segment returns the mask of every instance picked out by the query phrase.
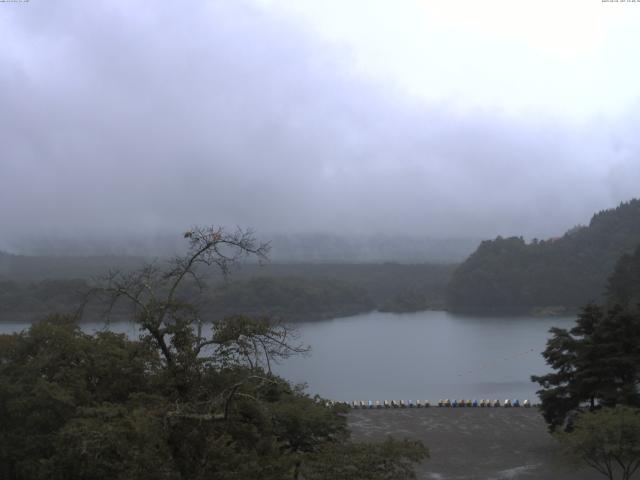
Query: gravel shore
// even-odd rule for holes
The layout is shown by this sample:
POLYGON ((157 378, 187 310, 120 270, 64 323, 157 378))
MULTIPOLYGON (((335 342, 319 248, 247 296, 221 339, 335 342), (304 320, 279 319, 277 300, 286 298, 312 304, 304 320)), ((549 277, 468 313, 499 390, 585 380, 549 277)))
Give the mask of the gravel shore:
POLYGON ((418 478, 432 480, 485 480, 520 479, 535 480, 596 480, 605 478, 594 470, 587 468, 578 471, 559 458, 555 441, 548 433, 543 418, 536 408, 410 408, 354 410, 349 414, 349 423, 355 440, 381 440, 390 434, 398 439, 406 438, 421 439, 429 449, 431 457, 418 467, 418 478))

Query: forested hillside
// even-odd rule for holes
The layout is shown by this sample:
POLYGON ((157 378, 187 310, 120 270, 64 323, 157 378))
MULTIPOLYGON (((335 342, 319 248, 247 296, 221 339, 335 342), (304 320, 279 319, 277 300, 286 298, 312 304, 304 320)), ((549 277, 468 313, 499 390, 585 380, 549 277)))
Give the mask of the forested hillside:
MULTIPOLYGON (((542 387, 538 392, 542 402, 541 409, 551 431, 570 425, 573 432, 579 431, 580 417, 574 415, 582 410, 584 419, 587 411, 605 411, 609 408, 625 406, 637 409, 640 405, 640 392, 637 387, 640 376, 640 287, 640 246, 631 254, 624 254, 618 260, 613 272, 608 280, 602 304, 590 303, 582 307, 577 316, 575 326, 569 330, 556 327, 550 329, 551 336, 542 355, 554 372, 531 378, 542 387)), ((614 438, 627 438, 619 430, 615 430, 614 438)), ((564 440, 570 440, 572 433, 565 432, 564 440)), ((628 425, 632 419, 627 419, 623 424, 628 425)), ((634 442, 630 436, 625 442, 634 442)), ((633 433, 638 427, 630 427, 633 433)), ((574 439, 582 438, 579 433, 574 439)))
POLYGON ((146 258, 122 255, 76 256, 58 255, 16 255, 0 251, 0 281, 5 280, 24 282, 47 280, 89 278, 102 275, 109 270, 133 270, 139 268, 144 262, 146 258))
MULTIPOLYGON (((212 317, 219 317, 239 311, 256 315, 264 315, 288 321, 297 321, 346 316, 378 309, 389 311, 414 311, 441 307, 443 303, 444 289, 455 267, 451 265, 407 265, 391 263, 376 264, 268 264, 262 267, 255 263, 249 263, 234 271, 227 281, 217 272, 210 270, 203 285, 207 301, 202 310, 212 317)), ((0 272, 0 321, 40 318, 50 312, 73 313, 83 300, 83 293, 89 290, 94 279, 101 277, 95 271, 102 266, 102 274, 112 269, 128 271, 143 263, 143 259, 135 257, 34 257, 5 255, 5 270, 0 272), (40 262, 43 269, 37 270, 40 262)), ((86 311, 85 318, 91 317, 92 312, 86 311)))
POLYGON ((447 304, 451 310, 480 309, 492 310, 541 308, 555 306, 571 309, 576 308, 590 301, 600 301, 607 282, 619 257, 632 252, 640 243, 640 200, 635 199, 621 204, 616 208, 599 212, 593 216, 588 226, 573 228, 559 238, 526 243, 522 237, 502 238, 482 242, 478 249, 456 269, 447 288, 447 304))
POLYGON ((341 281, 321 280, 296 277, 256 277, 246 281, 229 282, 213 289, 208 297, 208 312, 220 318, 241 311, 246 314, 256 316, 266 316, 289 321, 318 319, 352 315, 374 309, 374 302, 364 288, 341 281))
POLYGON ((609 306, 621 305, 630 308, 640 308, 640 244, 633 253, 623 255, 618 261, 613 273, 609 278, 607 290, 607 302, 609 306))

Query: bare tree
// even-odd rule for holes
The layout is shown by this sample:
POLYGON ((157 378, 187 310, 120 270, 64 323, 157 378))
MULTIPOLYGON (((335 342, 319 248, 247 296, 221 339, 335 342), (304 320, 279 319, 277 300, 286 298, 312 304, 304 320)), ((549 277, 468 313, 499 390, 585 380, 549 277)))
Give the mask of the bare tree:
POLYGON ((186 388, 200 365, 216 363, 227 366, 231 363, 249 366, 252 371, 264 369, 270 375, 272 362, 299 353, 304 353, 307 349, 298 343, 293 331, 285 325, 275 323, 265 318, 254 319, 241 315, 235 315, 210 324, 210 329, 205 329, 205 323, 198 309, 181 295, 187 283, 201 292, 204 288, 202 267, 215 267, 226 277, 237 263, 244 258, 252 257, 261 262, 266 261, 269 248, 268 243, 258 243, 252 231, 238 229, 230 233, 219 227, 195 227, 183 234, 188 243, 187 253, 170 259, 164 266, 154 261, 133 272, 111 271, 93 292, 105 298, 110 312, 120 302, 126 302, 133 307, 133 314, 143 333, 143 338, 151 342, 161 353, 166 366, 180 381, 181 388, 186 388))

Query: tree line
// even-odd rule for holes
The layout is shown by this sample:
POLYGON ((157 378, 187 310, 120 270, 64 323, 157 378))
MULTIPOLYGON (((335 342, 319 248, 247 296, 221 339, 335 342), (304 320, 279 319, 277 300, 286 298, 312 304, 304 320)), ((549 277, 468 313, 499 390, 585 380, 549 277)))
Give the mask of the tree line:
MULTIPOLYGON (((303 321, 352 315, 378 309, 386 311, 416 311, 443 306, 445 286, 455 267, 447 265, 356 264, 269 264, 261 268, 255 263, 244 264, 226 279, 213 269, 202 268, 201 288, 189 279, 185 280, 183 290, 198 296, 202 311, 213 318, 240 311, 256 315, 266 315, 286 321, 303 321)), ((82 269, 69 267, 67 271, 51 278, 33 277, 26 281, 10 276, 0 280, 0 302, 3 306, 0 320, 15 319, 17 315, 29 318, 41 316, 48 312, 73 313, 83 301, 85 293, 91 289, 92 279, 72 276, 83 272, 82 269)), ((143 264, 121 262, 114 260, 103 267, 125 265, 120 271, 134 271, 143 264)), ((97 259, 92 259, 89 272, 93 272, 97 259)))
POLYGON ((607 280, 620 256, 631 252, 640 242, 640 200, 636 199, 621 204, 616 208, 599 212, 593 216, 588 226, 579 226, 572 229, 559 238, 544 240, 535 239, 528 243, 521 237, 497 238, 491 241, 484 241, 470 257, 456 269, 447 288, 446 298, 448 307, 453 310, 476 309, 494 310, 519 309, 531 310, 537 307, 559 306, 568 309, 576 309, 591 301, 601 301, 607 280))
POLYGON ((429 454, 421 441, 387 439, 379 443, 354 442, 350 437, 345 415, 346 407, 306 394, 303 387, 289 384, 271 371, 272 362, 306 352, 288 326, 260 317, 235 314, 214 322, 205 320, 194 301, 193 287, 199 285, 201 267, 215 267, 226 273, 244 256, 263 258, 268 250, 247 231, 228 232, 217 228, 195 228, 184 234, 189 244, 188 253, 165 263, 150 263, 135 271, 109 273, 93 288, 87 300, 113 309, 124 303, 141 329, 137 341, 106 330, 90 336, 79 329, 76 317, 52 315, 23 332, 0 337, 0 477, 9 480, 66 479, 128 479, 286 479, 298 480, 361 479, 415 479, 414 465, 429 454))

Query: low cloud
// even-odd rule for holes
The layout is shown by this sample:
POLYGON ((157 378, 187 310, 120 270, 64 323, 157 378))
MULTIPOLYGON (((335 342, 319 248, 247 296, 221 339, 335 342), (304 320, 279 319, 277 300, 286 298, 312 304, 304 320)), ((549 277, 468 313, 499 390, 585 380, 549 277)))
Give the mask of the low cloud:
POLYGON ((556 235, 575 224, 587 222, 591 213, 637 195, 640 147, 630 127, 638 122, 635 107, 623 118, 568 121, 541 114, 506 114, 491 110, 455 110, 445 102, 429 104, 409 96, 390 84, 353 70, 351 52, 321 39, 290 18, 247 2, 190 3, 112 2, 62 2, 54 9, 45 3, 34 2, 0 10, 0 40, 10 48, 0 51, 0 223, 0 245, 18 250, 25 237, 165 233, 199 223, 251 226, 264 234, 319 232, 333 233, 487 237, 515 234, 542 237, 556 235))

